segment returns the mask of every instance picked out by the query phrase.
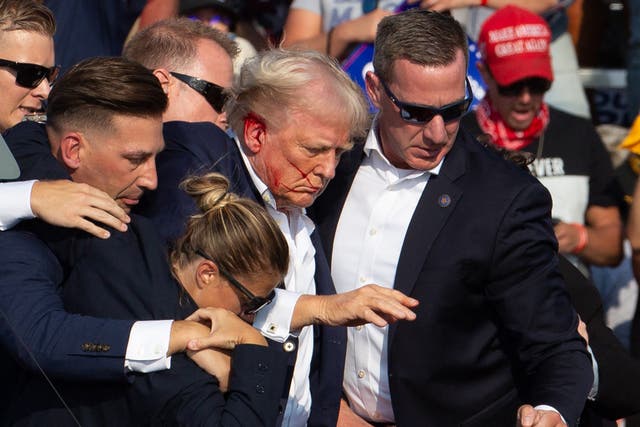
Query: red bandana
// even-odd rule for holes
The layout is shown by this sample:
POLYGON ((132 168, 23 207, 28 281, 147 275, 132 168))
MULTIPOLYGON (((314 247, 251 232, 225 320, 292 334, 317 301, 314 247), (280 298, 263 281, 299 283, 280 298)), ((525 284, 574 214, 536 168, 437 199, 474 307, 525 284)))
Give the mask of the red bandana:
POLYGON ((546 127, 549 121, 549 111, 547 105, 543 102, 539 111, 528 128, 522 131, 515 131, 508 126, 496 110, 492 106, 487 96, 479 104, 476 110, 476 115, 479 126, 486 134, 490 135, 493 143, 498 146, 511 151, 520 150, 532 143, 535 138, 539 136, 546 127))

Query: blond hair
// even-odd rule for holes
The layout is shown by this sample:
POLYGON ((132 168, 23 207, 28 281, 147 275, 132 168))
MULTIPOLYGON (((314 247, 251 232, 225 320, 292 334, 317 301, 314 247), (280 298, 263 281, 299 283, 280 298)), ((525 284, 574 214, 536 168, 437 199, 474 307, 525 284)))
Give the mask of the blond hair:
POLYGON ((241 139, 244 120, 251 114, 255 114, 262 118, 268 125, 275 126, 286 125, 291 113, 301 111, 330 123, 338 121, 348 124, 351 139, 361 138, 365 136, 370 123, 368 108, 363 92, 340 67, 334 59, 315 51, 305 51, 278 49, 271 49, 246 60, 242 68, 238 82, 234 89, 234 96, 225 106, 231 126, 241 139), (312 92, 313 87, 318 91, 312 92))
POLYGON ((178 70, 189 65, 197 59, 197 43, 201 40, 211 40, 217 44, 233 59, 238 53, 238 45, 225 34, 201 22, 185 18, 170 18, 153 24, 133 36, 125 46, 123 52, 124 57, 138 62, 150 69, 166 68, 170 70, 178 70))
POLYGON ((39 33, 49 37, 53 37, 56 28, 54 16, 48 8, 39 2, 31 0, 0 0, 0 31, 15 31, 20 30, 39 33))

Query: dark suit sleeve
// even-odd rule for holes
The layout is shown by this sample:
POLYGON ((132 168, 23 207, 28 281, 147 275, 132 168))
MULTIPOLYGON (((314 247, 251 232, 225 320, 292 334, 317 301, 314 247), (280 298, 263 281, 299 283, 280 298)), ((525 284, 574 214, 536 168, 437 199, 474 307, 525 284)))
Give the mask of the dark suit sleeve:
POLYGON ((287 366, 287 356, 283 352, 265 347, 253 345, 241 345, 236 347, 232 353, 232 369, 228 392, 224 395, 219 388, 217 378, 205 374, 183 354, 173 356, 171 370, 148 374, 134 382, 130 397, 133 407, 140 411, 149 413, 150 425, 213 426, 274 426, 278 415, 280 399, 284 390, 287 366))
POLYGON ((585 322, 589 336, 589 344, 593 352, 598 365, 599 387, 595 401, 588 401, 587 405, 602 417, 614 420, 640 412, 640 360, 632 358, 613 333, 605 324, 602 303, 599 293, 590 281, 586 278, 565 258, 560 257, 560 269, 565 279, 568 291, 576 309, 581 318, 585 322))
POLYGON ((578 320, 557 267, 557 246, 550 219, 551 200, 547 191, 538 182, 522 187, 504 214, 498 235, 492 263, 491 283, 487 289, 488 297, 497 313, 500 324, 501 339, 511 357, 518 387, 524 402, 534 405, 546 404, 555 407, 565 418, 570 426, 576 423, 593 381, 591 362, 584 343, 577 331, 578 320))
POLYGON ((54 256, 44 244, 32 234, 22 231, 7 231, 0 233, 0 251, 2 258, 0 265, 0 319, 1 329, 0 340, 5 352, 20 364, 33 371, 38 369, 34 361, 50 376, 68 379, 125 381, 124 366, 124 357, 132 321, 100 319, 66 313, 57 288, 62 280, 62 269, 54 256), (109 345, 109 351, 86 351, 85 343, 109 345))
POLYGON ((191 172, 193 167, 183 153, 177 152, 164 152, 159 155, 157 162, 158 178, 158 190, 145 194, 137 212, 153 221, 163 242, 171 246, 174 241, 184 233, 189 216, 197 212, 197 207, 193 198, 179 188, 180 183, 191 172))
POLYGON ((56 159, 51 153, 51 149, 46 132, 45 125, 33 122, 22 122, 8 130, 4 135, 7 144, 15 158, 20 168, 21 172, 19 180, 44 179, 71 179, 65 169, 56 159))

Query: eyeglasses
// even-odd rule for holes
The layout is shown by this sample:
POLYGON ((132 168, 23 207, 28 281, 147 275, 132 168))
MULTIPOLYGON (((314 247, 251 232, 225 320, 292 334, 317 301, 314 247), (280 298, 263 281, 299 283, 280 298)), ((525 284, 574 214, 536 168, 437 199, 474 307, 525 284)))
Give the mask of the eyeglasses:
POLYGON ((408 122, 418 124, 425 124, 432 120, 435 116, 440 115, 445 123, 451 122, 459 119, 467 113, 473 100, 473 92, 467 78, 465 81, 465 90, 466 94, 463 99, 443 106, 438 108, 431 106, 422 105, 404 102, 400 101, 391 91, 383 80, 380 80, 385 91, 390 100, 399 108, 401 118, 408 122))
POLYGON ((60 68, 59 66, 55 66, 48 68, 40 65, 28 63, 23 63, 1 59, 0 60, 0 66, 7 67, 15 71, 16 71, 16 83, 21 86, 32 89, 36 88, 41 83, 43 79, 47 79, 50 85, 54 83, 58 75, 60 68))
POLYGON ((175 72, 169 73, 179 80, 183 82, 196 91, 201 94, 214 109, 214 110, 220 114, 229 96, 226 92, 224 88, 216 84, 187 75, 175 72))
POLYGON ((551 86, 551 82, 546 79, 538 77, 533 77, 518 81, 508 86, 502 86, 498 85, 497 88, 500 95, 506 97, 512 97, 519 96, 526 87, 531 95, 541 95, 547 92, 551 86))
MULTIPOLYGON (((255 314, 269 304, 270 304, 275 296, 275 291, 272 290, 266 297, 257 296, 250 291, 244 286, 227 271, 217 263, 216 263, 220 272, 224 278, 248 298, 248 301, 242 303, 242 313, 248 315, 255 314)), ((215 262, 201 251, 197 249, 196 254, 210 261, 215 262)))

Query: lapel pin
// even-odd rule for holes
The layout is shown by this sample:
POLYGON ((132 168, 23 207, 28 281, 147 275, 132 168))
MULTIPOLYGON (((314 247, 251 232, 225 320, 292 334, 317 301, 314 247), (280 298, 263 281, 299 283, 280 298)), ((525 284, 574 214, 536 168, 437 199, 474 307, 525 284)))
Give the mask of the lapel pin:
POLYGON ((449 206, 451 203, 451 197, 447 194, 443 194, 439 196, 438 202, 439 206, 444 208, 449 206))

